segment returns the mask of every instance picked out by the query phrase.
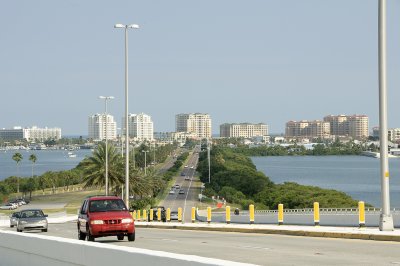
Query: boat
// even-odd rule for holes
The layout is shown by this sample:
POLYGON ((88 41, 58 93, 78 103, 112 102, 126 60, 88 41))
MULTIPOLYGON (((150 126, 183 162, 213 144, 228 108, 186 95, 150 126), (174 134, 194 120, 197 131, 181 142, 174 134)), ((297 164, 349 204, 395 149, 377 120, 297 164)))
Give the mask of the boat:
MULTIPOLYGON (((380 158, 380 153, 378 152, 366 151, 364 151, 360 154, 363 156, 371 157, 376 158, 380 158)), ((388 158, 396 158, 399 157, 392 154, 388 154, 388 158)))
POLYGON ((74 158, 78 156, 76 154, 72 152, 68 152, 68 157, 70 158, 74 158))

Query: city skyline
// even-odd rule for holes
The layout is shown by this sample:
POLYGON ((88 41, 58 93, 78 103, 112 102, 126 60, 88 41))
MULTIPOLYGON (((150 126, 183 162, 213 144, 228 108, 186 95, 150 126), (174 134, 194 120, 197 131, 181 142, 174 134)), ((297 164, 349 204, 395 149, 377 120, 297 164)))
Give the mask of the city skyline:
MULTIPOLYGON (((370 119, 370 129, 378 125, 377 2, 361 0, 347 1, 287 0, 250 3, 235 1, 205 1, 201 3, 183 3, 179 1, 164 3, 142 3, 138 1, 121 1, 120 5, 90 1, 84 2, 63 2, 43 1, 35 3, 29 1, 5 2, 0 13, 0 23, 3 39, 0 51, 0 86, 4 99, 0 107, 0 112, 7 115, 0 119, 1 127, 9 128, 34 124, 63 128, 63 135, 87 135, 87 114, 103 112, 103 102, 98 100, 98 95, 112 95, 116 98, 109 103, 109 113, 123 118, 124 88, 124 68, 123 33, 113 29, 114 23, 137 23, 142 28, 129 34, 129 113, 146 113, 151 115, 157 132, 173 132, 175 115, 179 113, 208 113, 212 118, 213 134, 218 134, 219 124, 240 122, 267 123, 271 134, 285 132, 285 121, 307 119, 320 119, 321 114, 366 114, 370 119), (16 29, 22 29, 24 34, 19 34, 16 29)), ((400 3, 388 0, 388 128, 398 127, 399 122, 395 114, 399 113, 400 75, 400 33, 400 3)))

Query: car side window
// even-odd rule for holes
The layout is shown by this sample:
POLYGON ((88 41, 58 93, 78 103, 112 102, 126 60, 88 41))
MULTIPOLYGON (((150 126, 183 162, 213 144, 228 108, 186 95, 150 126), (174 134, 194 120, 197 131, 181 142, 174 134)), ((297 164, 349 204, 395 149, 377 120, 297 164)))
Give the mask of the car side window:
POLYGON ((82 207, 80 211, 81 214, 86 214, 87 212, 87 202, 88 202, 86 199, 82 205, 82 207))

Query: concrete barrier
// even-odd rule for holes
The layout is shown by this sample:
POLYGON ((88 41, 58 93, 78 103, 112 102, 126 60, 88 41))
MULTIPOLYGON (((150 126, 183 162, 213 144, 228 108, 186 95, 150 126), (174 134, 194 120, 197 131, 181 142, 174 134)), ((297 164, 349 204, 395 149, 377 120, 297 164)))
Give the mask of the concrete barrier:
POLYGON ((212 259, 193 255, 185 255, 166 252, 143 249, 130 247, 124 247, 93 242, 89 242, 63 238, 27 233, 19 233, 0 230, 0 265, 15 266, 25 265, 36 266, 56 266, 79 265, 95 266, 124 265, 174 265, 178 266, 191 265, 230 265, 234 266, 247 265, 253 265, 248 264, 216 259, 212 259))

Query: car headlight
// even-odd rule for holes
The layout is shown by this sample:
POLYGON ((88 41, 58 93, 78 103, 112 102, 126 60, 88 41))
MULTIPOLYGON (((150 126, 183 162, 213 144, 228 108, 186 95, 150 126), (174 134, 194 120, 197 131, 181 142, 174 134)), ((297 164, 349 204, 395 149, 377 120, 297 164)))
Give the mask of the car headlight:
POLYGON ((104 221, 102 220, 93 220, 92 219, 91 224, 99 225, 100 224, 104 224, 104 221))
POLYGON ((28 223, 26 222, 28 221, 19 221, 19 223, 24 224, 28 223))
POLYGON ((133 223, 133 219, 131 218, 125 218, 121 220, 121 223, 125 224, 128 223, 133 223))

